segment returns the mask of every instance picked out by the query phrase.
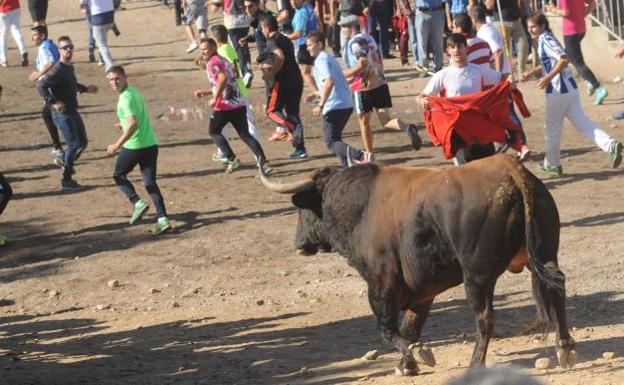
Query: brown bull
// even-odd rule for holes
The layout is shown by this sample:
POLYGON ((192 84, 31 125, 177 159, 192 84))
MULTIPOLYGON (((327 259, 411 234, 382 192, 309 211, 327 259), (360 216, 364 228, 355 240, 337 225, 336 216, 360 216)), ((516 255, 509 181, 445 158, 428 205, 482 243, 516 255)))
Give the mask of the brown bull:
POLYGON ((275 183, 260 175, 264 184, 275 192, 293 194, 292 201, 300 210, 295 244, 298 249, 307 254, 316 253, 319 249, 334 250, 344 256, 368 283, 368 298, 384 340, 393 344, 403 356, 397 367, 397 374, 410 375, 418 373, 417 364, 407 345, 417 341, 435 296, 453 286, 464 284, 467 299, 475 316, 477 335, 471 364, 483 365, 494 324, 493 296, 497 279, 507 268, 518 273, 527 265, 532 274, 532 289, 537 308, 536 324, 547 331, 553 323, 556 329, 556 347, 559 364, 565 368, 574 366, 576 357, 575 344, 567 329, 565 310, 565 276, 558 268, 557 257, 560 227, 558 212, 554 201, 544 184, 510 156, 500 155, 472 162, 461 167, 444 169, 414 168, 369 164, 346 169, 322 168, 303 181, 287 184, 275 183), (399 311, 405 312, 399 327, 399 311))

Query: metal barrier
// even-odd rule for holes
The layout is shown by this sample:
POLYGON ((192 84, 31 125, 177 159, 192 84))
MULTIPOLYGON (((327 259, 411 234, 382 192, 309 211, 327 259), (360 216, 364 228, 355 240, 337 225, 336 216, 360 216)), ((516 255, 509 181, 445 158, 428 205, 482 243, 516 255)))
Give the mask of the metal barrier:
POLYGON ((592 25, 602 27, 608 34, 610 40, 617 40, 624 43, 624 31, 623 27, 624 7, 624 0, 596 0, 596 7, 594 11, 590 16, 592 25))

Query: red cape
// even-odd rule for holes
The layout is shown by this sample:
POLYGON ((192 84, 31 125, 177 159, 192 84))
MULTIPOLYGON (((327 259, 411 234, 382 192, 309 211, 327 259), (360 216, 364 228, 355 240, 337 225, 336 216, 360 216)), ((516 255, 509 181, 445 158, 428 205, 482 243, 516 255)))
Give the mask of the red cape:
POLYGON ((454 97, 428 97, 430 109, 425 110, 424 116, 429 135, 434 145, 443 147, 444 155, 448 160, 455 156, 451 149, 451 135, 455 132, 466 144, 486 144, 494 142, 504 143, 509 142, 507 131, 511 133, 514 139, 510 146, 519 151, 520 147, 520 134, 521 128, 512 121, 510 116, 509 99, 510 95, 524 117, 529 117, 530 113, 525 105, 520 91, 510 89, 510 83, 505 81, 493 88, 466 96, 454 97))

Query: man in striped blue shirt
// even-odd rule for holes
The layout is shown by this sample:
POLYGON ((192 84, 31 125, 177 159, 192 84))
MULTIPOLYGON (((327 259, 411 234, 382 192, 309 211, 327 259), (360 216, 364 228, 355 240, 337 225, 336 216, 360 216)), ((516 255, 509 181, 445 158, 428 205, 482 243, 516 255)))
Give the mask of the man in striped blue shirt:
POLYGON ((585 115, 580 100, 578 88, 571 72, 567 67, 569 63, 565 50, 552 34, 549 28, 548 21, 542 13, 528 17, 527 23, 530 34, 538 43, 538 55, 541 61, 542 65, 523 74, 520 80, 525 81, 535 74, 539 76, 538 87, 545 90, 545 158, 539 169, 550 175, 558 176, 562 174, 562 167, 560 161, 560 146, 564 118, 567 118, 578 131, 591 140, 602 150, 610 154, 611 167, 615 168, 619 166, 622 160, 622 144, 600 128, 585 115))

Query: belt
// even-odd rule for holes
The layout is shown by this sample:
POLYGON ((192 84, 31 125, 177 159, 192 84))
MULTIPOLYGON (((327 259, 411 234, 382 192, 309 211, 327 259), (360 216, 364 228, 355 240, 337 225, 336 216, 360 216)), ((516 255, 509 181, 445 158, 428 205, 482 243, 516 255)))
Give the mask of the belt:
POLYGON ((431 12, 440 10, 444 9, 444 4, 441 5, 437 7, 429 8, 431 7, 418 7, 417 9, 421 12, 431 12))

